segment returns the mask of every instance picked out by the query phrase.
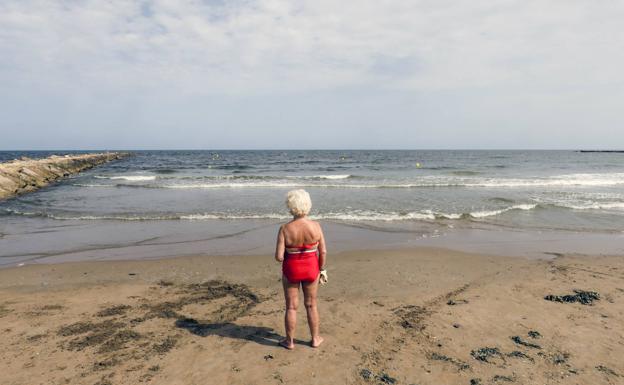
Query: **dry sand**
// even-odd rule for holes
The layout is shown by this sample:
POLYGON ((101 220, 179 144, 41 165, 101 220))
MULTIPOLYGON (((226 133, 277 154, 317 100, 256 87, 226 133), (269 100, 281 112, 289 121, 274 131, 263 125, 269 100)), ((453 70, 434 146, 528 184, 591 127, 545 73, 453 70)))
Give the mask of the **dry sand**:
POLYGON ((189 257, 152 261, 92 262, 26 266, 0 270, 0 323, 3 335, 0 345, 0 384, 245 384, 624 384, 624 261, 621 257, 559 256, 549 261, 474 255, 440 249, 346 252, 329 256, 330 283, 320 289, 319 306, 325 343, 317 349, 310 348, 304 308, 299 309, 298 344, 293 352, 275 345, 282 334, 283 301, 278 265, 268 256, 220 257, 189 257), (600 297, 591 304, 545 301, 544 296, 572 294, 574 289, 596 291, 600 297))

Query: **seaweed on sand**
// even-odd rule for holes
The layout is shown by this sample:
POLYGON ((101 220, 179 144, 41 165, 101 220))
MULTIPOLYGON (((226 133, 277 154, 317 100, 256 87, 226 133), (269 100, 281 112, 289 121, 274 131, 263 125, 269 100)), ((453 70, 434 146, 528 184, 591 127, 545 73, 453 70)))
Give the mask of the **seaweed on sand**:
POLYGON ((537 349, 541 349, 541 346, 523 340, 521 337, 517 336, 514 336, 510 337, 513 342, 519 345, 537 349))
POLYGON ((525 358, 530 361, 534 363, 534 359, 526 354, 520 351, 518 351, 516 350, 506 354, 507 357, 520 358, 525 358))
POLYGON ((400 319, 400 324, 403 328, 408 329, 414 329, 421 330, 425 327, 422 323, 427 312, 425 308, 419 306, 411 305, 408 305, 397 308, 394 312, 400 319))
POLYGON ((599 371, 611 376, 618 377, 620 377, 620 375, 613 370, 603 365, 599 365, 595 368, 599 371))
POLYGON ((115 334, 105 342, 102 345, 98 351, 99 353, 103 353, 116 351, 124 348, 127 342, 142 339, 143 337, 141 334, 129 329, 123 329, 115 334))
POLYGON ((360 370, 359 374, 364 380, 369 381, 373 380, 373 379, 377 380, 381 384, 393 385, 397 383, 397 380, 386 373, 382 371, 378 375, 374 375, 374 373, 370 370, 365 368, 365 369, 360 370))
POLYGON ((102 310, 95 314, 99 317, 106 317, 125 314, 127 310, 131 309, 131 306, 123 304, 122 305, 118 305, 107 308, 102 310))
POLYGON ((476 350, 471 350, 471 356, 477 360, 485 362, 491 363, 490 359, 497 357, 503 359, 503 356, 499 349, 495 347, 494 348, 490 347, 483 347, 485 348, 480 348, 476 350))
POLYGON ((571 295, 553 295, 551 294, 544 297, 545 300, 556 302, 565 303, 573 303, 577 302, 584 305, 590 305, 596 300, 600 299, 599 293, 592 291, 577 290, 573 290, 575 294, 571 295))
POLYGON ((154 351, 161 354, 169 351, 175 346, 177 342, 177 338, 171 337, 167 337, 164 341, 158 344, 154 344, 152 348, 154 351))
POLYGON ((240 284, 233 284, 223 281, 213 280, 198 284, 191 284, 182 287, 179 293, 189 295, 174 301, 168 301, 152 305, 144 305, 143 308, 149 310, 144 319, 159 318, 173 318, 182 319, 185 318, 178 313, 185 305, 207 302, 228 296, 232 296, 236 301, 235 305, 230 304, 222 306, 216 313, 218 318, 214 322, 229 322, 234 320, 247 313, 261 301, 246 285, 240 284))
POLYGON ((60 336, 70 336, 82 334, 89 332, 100 332, 105 330, 116 329, 124 326, 124 324, 119 322, 115 322, 112 320, 106 320, 99 323, 95 323, 88 321, 82 321, 67 325, 60 328, 57 333, 60 336))
POLYGON ((427 356, 430 360, 434 360, 447 362, 452 364, 456 366, 458 370, 465 370, 470 368, 470 365, 464 362, 454 358, 441 354, 434 352, 430 352, 427 356))
POLYGON ((492 381, 495 382, 515 382, 515 378, 511 376, 501 375, 496 375, 492 377, 492 381))

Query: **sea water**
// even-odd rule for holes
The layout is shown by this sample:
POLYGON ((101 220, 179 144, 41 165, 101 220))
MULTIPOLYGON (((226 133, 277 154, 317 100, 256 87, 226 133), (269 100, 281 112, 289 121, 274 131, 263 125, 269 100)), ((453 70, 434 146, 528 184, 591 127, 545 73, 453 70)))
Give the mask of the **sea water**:
MULTIPOLYGON (((313 200, 312 217, 326 223, 381 232, 401 232, 405 238, 435 236, 450 229, 477 229, 540 232, 556 231, 578 234, 621 234, 624 230, 624 154, 569 151, 440 151, 423 150, 395 151, 354 150, 333 151, 132 151, 132 156, 76 175, 33 193, 0 202, 0 257, 12 262, 26 258, 37 259, 51 254, 63 254, 110 245, 125 247, 153 239, 175 242, 204 241, 212 236, 225 236, 259 227, 272 227, 290 218, 284 204, 285 192, 298 188, 307 189, 313 200)), ((0 161, 26 156, 43 157, 52 154, 44 152, 0 152, 0 161)), ((248 239, 246 251, 257 250, 248 239)), ((224 247, 223 252, 242 252, 224 247)))

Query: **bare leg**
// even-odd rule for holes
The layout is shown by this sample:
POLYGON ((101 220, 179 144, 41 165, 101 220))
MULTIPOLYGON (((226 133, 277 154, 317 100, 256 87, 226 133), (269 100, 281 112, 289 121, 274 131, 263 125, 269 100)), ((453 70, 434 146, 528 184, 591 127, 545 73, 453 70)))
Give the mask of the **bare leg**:
POLYGON ((311 282, 303 282, 302 287, 304 295, 304 303, 306 308, 307 316, 311 337, 311 346, 316 348, 323 342, 323 338, 319 335, 319 324, 320 324, 317 306, 318 279, 311 282))
POLYGON ((296 326, 296 322, 299 294, 299 283, 290 283, 284 275, 282 278, 286 305, 285 316, 285 324, 286 338, 280 342, 280 345, 288 349, 294 349, 294 335, 296 326))

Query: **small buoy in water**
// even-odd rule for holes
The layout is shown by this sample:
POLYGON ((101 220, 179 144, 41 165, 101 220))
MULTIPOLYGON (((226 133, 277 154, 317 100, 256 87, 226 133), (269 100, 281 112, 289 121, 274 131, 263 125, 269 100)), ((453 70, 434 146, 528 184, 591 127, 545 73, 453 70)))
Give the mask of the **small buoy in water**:
POLYGON ((420 168, 421 166, 421 164, 417 162, 416 165, 417 168, 420 168))

